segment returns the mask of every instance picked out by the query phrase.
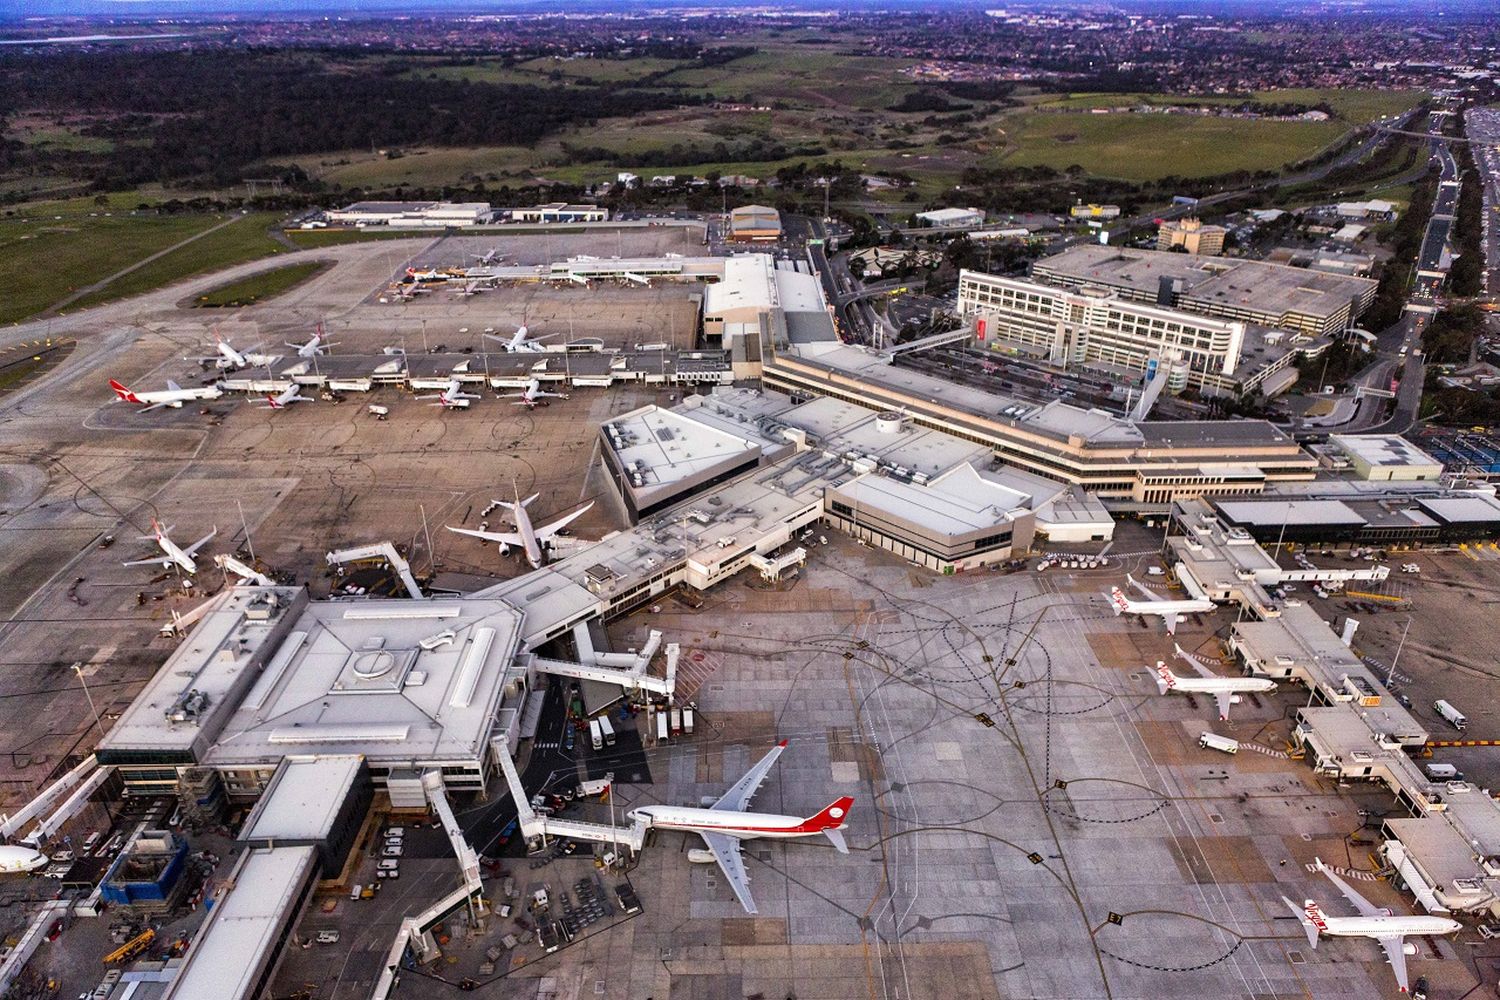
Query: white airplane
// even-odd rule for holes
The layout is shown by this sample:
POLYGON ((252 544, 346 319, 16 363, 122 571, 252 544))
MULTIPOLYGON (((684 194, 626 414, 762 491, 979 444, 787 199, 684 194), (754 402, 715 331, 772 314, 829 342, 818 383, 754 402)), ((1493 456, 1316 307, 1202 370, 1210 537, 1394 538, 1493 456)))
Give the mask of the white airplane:
POLYGON ((567 394, 550 392, 542 390, 540 380, 533 378, 522 392, 518 393, 501 394, 496 398, 517 398, 521 401, 511 405, 524 405, 530 410, 539 405, 546 405, 544 399, 549 397, 563 399, 569 398, 567 394))
POLYGON ((717 862, 741 905, 750 915, 758 912, 748 886, 750 881, 741 852, 741 841, 756 839, 794 839, 824 835, 840 853, 847 854, 848 849, 841 832, 854 798, 841 797, 811 817, 757 813, 746 811, 754 795, 788 743, 784 739, 709 808, 697 808, 662 805, 643 806, 632 810, 627 814, 632 821, 656 829, 680 830, 699 834, 707 846, 707 850, 689 850, 689 860, 698 863, 717 862))
POLYGON ((508 338, 493 334, 484 333, 484 336, 500 342, 504 351, 522 353, 544 353, 547 349, 541 342, 554 337, 558 334, 551 334, 535 339, 529 338, 528 326, 520 325, 512 336, 508 338))
POLYGON ((163 555, 146 559, 126 562, 121 565, 128 567, 151 565, 158 565, 164 568, 168 568, 175 564, 190 575, 196 574, 197 566, 193 557, 200 548, 216 535, 216 527, 208 534, 185 549, 178 546, 169 536, 172 526, 162 526, 153 518, 152 525, 154 534, 147 536, 140 536, 140 540, 154 542, 162 551, 163 555))
POLYGON ((299 394, 299 386, 294 383, 278 394, 267 396, 267 402, 260 408, 282 409, 298 402, 312 402, 311 398, 299 394))
POLYGON ((253 348, 243 352, 236 349, 230 342, 215 335, 216 355, 194 359, 200 361, 214 361, 220 370, 235 370, 268 364, 275 360, 276 356, 255 353, 253 348))
POLYGON ((454 408, 465 409, 469 407, 471 400, 482 398, 477 394, 462 392, 461 383, 456 379, 451 379, 445 389, 434 395, 418 395, 413 398, 422 400, 433 399, 438 401, 432 405, 437 405, 447 408, 454 408))
POLYGON ((218 384, 207 386, 184 389, 172 380, 167 380, 167 390, 136 392, 115 380, 111 379, 109 385, 119 400, 139 404, 145 404, 142 413, 165 407, 181 408, 186 401, 217 399, 223 395, 223 388, 218 384))
POLYGON ((533 527, 526 507, 538 497, 537 493, 516 502, 495 501, 498 505, 513 512, 516 532, 493 532, 447 526, 448 531, 496 542, 502 556, 508 554, 510 547, 515 546, 523 550, 530 565, 538 569, 544 564, 544 550, 568 548, 581 544, 578 540, 559 536, 557 532, 593 507, 593 501, 570 514, 539 528, 533 527))
POLYGON ((447 273, 441 272, 433 268, 420 269, 408 267, 405 272, 407 277, 416 282, 446 282, 451 277, 447 273))
POLYGON ((1176 645, 1176 655, 1187 662, 1200 675, 1199 679, 1178 677, 1163 661, 1158 660, 1156 665, 1157 685, 1162 695, 1178 692, 1188 694, 1204 693, 1213 695, 1221 720, 1227 720, 1230 706, 1241 701, 1240 692, 1268 692, 1276 690, 1275 682, 1266 678, 1244 677, 1220 677, 1195 657, 1176 645))
POLYGON ((1167 633, 1175 635, 1175 629, 1182 615, 1192 613, 1211 612, 1217 606, 1210 600, 1162 600, 1127 573, 1127 582, 1149 598, 1143 601, 1128 599, 1118 586, 1112 587, 1109 595, 1116 615, 1125 614, 1163 617, 1167 633))
POLYGON ((497 262, 501 257, 500 251, 496 248, 493 248, 475 258, 481 266, 488 266, 497 262))
POLYGON ((455 295, 466 297, 472 296, 478 294, 482 291, 480 279, 471 279, 466 281, 462 287, 456 291, 455 295))
POLYGON ((324 332, 320 323, 313 336, 305 343, 300 345, 288 342, 285 345, 294 349, 298 357, 305 358, 315 357, 324 353, 330 348, 336 345, 331 342, 324 340, 324 332))
POLYGON ((1445 917, 1429 915, 1394 916, 1389 909, 1376 907, 1330 870, 1320 859, 1315 859, 1315 867, 1326 875, 1361 915, 1354 917, 1333 917, 1324 915, 1317 901, 1307 899, 1301 907, 1282 895, 1283 900, 1297 917, 1305 932, 1310 946, 1316 950, 1320 935, 1373 938, 1381 945, 1393 970, 1400 992, 1407 994, 1409 987, 1405 958, 1417 953, 1416 946, 1405 942, 1407 936, 1446 935, 1457 932, 1462 926, 1459 922, 1445 917))
POLYGON ((0 873, 27 873, 46 867, 50 862, 48 857, 35 850, 21 846, 0 846, 0 873))

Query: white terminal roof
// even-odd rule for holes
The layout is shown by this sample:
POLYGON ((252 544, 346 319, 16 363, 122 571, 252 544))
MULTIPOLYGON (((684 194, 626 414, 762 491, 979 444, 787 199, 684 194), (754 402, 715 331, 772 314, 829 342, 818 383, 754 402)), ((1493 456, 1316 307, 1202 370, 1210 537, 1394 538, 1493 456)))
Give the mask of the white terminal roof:
POLYGON ((774 276, 774 258, 766 254, 743 254, 729 257, 723 261, 723 276, 718 283, 708 285, 704 291, 704 310, 706 315, 714 315, 737 309, 769 309, 779 307, 776 282, 774 276))
POLYGON ((820 281, 816 276, 786 267, 780 267, 775 270, 775 281, 782 308, 787 312, 825 312, 827 307, 824 300, 820 281))
POLYGON ((606 422, 606 438, 623 466, 640 472, 648 487, 670 485, 734 460, 758 454, 761 446, 751 424, 749 434, 738 434, 669 410, 649 405, 606 422))
POLYGON ((469 760, 483 753, 520 638, 522 614, 506 602, 469 597, 448 599, 310 602, 255 684, 239 704, 207 757, 216 767, 300 753, 359 753, 371 760, 436 762, 447 759, 469 760))
POLYGON ((315 864, 316 848, 305 846, 253 850, 235 872, 234 882, 246 890, 226 893, 212 910, 188 952, 187 959, 165 996, 174 1000, 248 1000, 258 978, 280 945, 280 935, 315 864))
POLYGON ((917 524, 937 534, 962 535, 985 529, 1000 528, 1010 523, 1014 515, 1024 509, 1030 498, 1024 494, 981 476, 972 466, 964 464, 924 486, 888 476, 866 475, 840 488, 841 494, 860 505, 884 511, 917 524))
POLYGON ((1479 495, 1424 498, 1417 501, 1420 506, 1445 523, 1450 523, 1470 521, 1479 522, 1500 521, 1500 500, 1488 495, 1479 495))
POLYGON ((1347 454, 1372 466, 1391 467, 1424 466, 1440 470, 1441 462, 1404 438, 1397 435, 1372 434, 1368 435, 1330 435, 1330 441, 1347 454))
POLYGON ((239 839, 243 841, 276 841, 321 840, 329 835, 333 822, 358 776, 363 760, 359 755, 290 756, 284 760, 244 825, 239 839))
POLYGON ((976 217, 983 218, 984 213, 975 209, 965 208, 944 208, 917 213, 916 218, 939 224, 966 222, 976 217))
POLYGON ((1248 500, 1224 500, 1217 503, 1218 508, 1232 520, 1238 523, 1252 523, 1265 524, 1281 522, 1291 526, 1322 524, 1362 524, 1366 520, 1347 504, 1338 500, 1309 499, 1275 502, 1248 500))

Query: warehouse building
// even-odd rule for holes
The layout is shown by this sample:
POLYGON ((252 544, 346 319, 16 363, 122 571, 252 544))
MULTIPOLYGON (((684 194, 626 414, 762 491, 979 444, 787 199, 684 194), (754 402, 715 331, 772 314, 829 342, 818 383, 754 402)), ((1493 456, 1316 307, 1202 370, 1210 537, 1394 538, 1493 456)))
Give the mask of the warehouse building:
POLYGON ((1359 478, 1370 481, 1413 481, 1436 480, 1442 475, 1442 463, 1399 435, 1330 435, 1330 444, 1346 455, 1353 471, 1359 478))
POLYGON ((731 212, 729 239, 738 242, 774 242, 780 239, 782 232, 782 226, 779 213, 775 208, 759 205, 749 205, 736 208, 731 212))
POLYGON ((1353 326, 1355 319, 1373 303, 1377 281, 1250 260, 1215 258, 1084 244, 1034 263, 1031 276, 1040 281, 1071 288, 1095 287, 1112 290, 1121 297, 1209 316, 1298 331, 1315 336, 1333 336, 1353 326))
POLYGON ((512 222, 545 224, 606 222, 609 218, 609 209, 595 205, 578 205, 559 202, 508 210, 506 214, 512 222))
POLYGON ((914 214, 914 219, 919 223, 936 228, 970 228, 982 226, 986 220, 983 210, 971 208, 944 208, 914 214))
POLYGON ((327 221, 334 224, 360 226, 382 225, 410 228, 427 228, 468 227, 486 224, 491 221, 493 213, 489 203, 414 202, 390 202, 369 201, 353 203, 342 209, 326 212, 327 221))

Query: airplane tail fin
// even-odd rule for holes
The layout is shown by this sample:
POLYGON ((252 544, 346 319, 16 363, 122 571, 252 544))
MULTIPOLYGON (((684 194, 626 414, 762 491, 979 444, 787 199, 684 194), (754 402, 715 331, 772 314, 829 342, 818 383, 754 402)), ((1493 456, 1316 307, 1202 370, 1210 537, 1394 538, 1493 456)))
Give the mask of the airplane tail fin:
POLYGON ((119 399, 129 402, 140 402, 133 391, 116 380, 112 379, 108 381, 110 388, 114 391, 119 399))
POLYGON ((1118 586, 1111 588, 1109 596, 1114 613, 1117 617, 1126 610, 1127 600, 1118 586))
POLYGON ((847 853, 847 847, 838 831, 844 827, 848 812, 854 801, 853 797, 846 796, 838 799, 807 820, 804 825, 808 832, 824 833, 841 853, 847 853))
POLYGON ((527 507, 531 503, 538 498, 539 494, 532 494, 532 495, 519 502, 521 507, 527 507))
POLYGON ((1166 695, 1176 684, 1176 675, 1162 661, 1158 661, 1156 682, 1160 693, 1166 695))
POLYGON ((1317 948, 1322 921, 1322 914, 1316 901, 1308 900, 1300 907, 1289 899, 1282 895, 1283 901, 1296 916, 1306 935, 1310 947, 1315 950, 1317 948))

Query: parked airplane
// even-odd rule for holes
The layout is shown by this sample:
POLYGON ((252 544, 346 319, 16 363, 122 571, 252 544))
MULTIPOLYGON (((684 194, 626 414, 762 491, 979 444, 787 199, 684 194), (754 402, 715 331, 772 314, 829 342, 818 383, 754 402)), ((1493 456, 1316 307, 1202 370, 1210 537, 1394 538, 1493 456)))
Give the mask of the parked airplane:
POLYGON ((1182 615, 1213 611, 1216 605, 1210 600, 1162 600, 1127 573, 1127 582, 1148 597, 1144 601, 1128 599, 1118 587, 1112 587, 1109 596, 1117 616, 1123 613, 1127 614, 1147 616, 1155 615, 1163 618, 1167 632, 1172 635, 1182 615))
POLYGON ((128 567, 151 565, 157 565, 166 568, 176 565, 190 575, 196 574, 197 566, 193 557, 200 548, 216 535, 216 527, 208 534, 185 549, 178 546, 169 536, 172 526, 162 526, 153 518, 152 523, 153 535, 141 536, 140 540, 154 542, 162 551, 162 555, 146 559, 126 562, 121 565, 128 567))
POLYGON ((784 739, 709 808, 697 808, 662 805, 642 806, 626 814, 633 821, 653 828, 681 830, 699 834, 707 846, 707 850, 689 850, 689 860, 698 863, 717 862, 737 898, 748 913, 755 914, 757 910, 749 889, 750 880, 741 853, 741 841, 755 839, 793 839, 824 835, 840 853, 849 853, 841 832, 854 798, 841 797, 810 818, 745 811, 754 795, 788 743, 784 739))
POLYGON ((336 345, 331 342, 324 340, 324 332, 321 324, 319 324, 313 336, 305 343, 300 345, 287 342, 286 346, 296 349, 297 357, 308 358, 323 354, 330 348, 336 345))
POLYGON ((539 405, 547 405, 543 400, 548 397, 553 398, 565 399, 569 398, 567 394, 550 392, 542 390, 540 380, 533 378, 522 392, 518 393, 501 394, 496 398, 517 398, 522 401, 511 405, 525 405, 529 410, 539 405))
POLYGON ((219 370, 235 370, 268 364, 275 359, 275 355, 269 355, 254 353, 254 348, 242 352, 238 350, 228 341, 216 335, 215 340, 216 354, 209 357, 202 357, 194 359, 200 361, 214 361, 219 370))
POLYGON ((488 266, 497 262, 501 257, 500 251, 496 248, 492 248, 483 254, 476 257, 478 264, 482 266, 488 266))
POLYGON ((456 379, 451 379, 445 389, 434 395, 418 395, 413 398, 422 400, 433 399, 438 400, 434 405, 439 405, 445 408, 456 408, 465 409, 469 407, 471 400, 481 398, 478 394, 469 393, 462 391, 460 382, 456 379))
POLYGON ((535 339, 529 338, 527 326, 521 325, 510 338, 492 334, 483 334, 489 338, 501 342, 503 350, 511 352, 524 353, 544 353, 547 349, 541 342, 554 337, 558 334, 551 334, 535 339))
POLYGON ((432 268, 420 269, 408 267, 406 271, 406 276, 416 282, 444 282, 449 279, 449 275, 432 268))
POLYGON ((559 536, 558 532, 591 508, 592 501, 572 513, 539 528, 534 528, 526 508, 539 494, 534 494, 524 500, 517 499, 515 503, 496 501, 498 505, 513 512, 516 532, 493 532, 471 529, 448 527, 449 531, 495 542, 499 546, 501 555, 507 554, 512 546, 521 548, 533 569, 543 566, 546 550, 566 548, 579 544, 577 540, 559 536))
POLYGON ((299 394, 299 386, 294 383, 277 395, 267 396, 267 403, 261 408, 282 409, 298 402, 312 402, 311 398, 299 394))
POLYGON ((480 279, 471 279, 466 281, 462 287, 457 290, 455 294, 465 297, 476 295, 482 291, 480 279))
POLYGON ((1355 917, 1334 917, 1325 915, 1316 901, 1307 899, 1301 907, 1283 896, 1283 900, 1297 917, 1305 932, 1310 946, 1316 950, 1320 935, 1373 938, 1381 945, 1393 970, 1400 992, 1407 993, 1409 988, 1405 958, 1417 953, 1416 946, 1405 942, 1407 936, 1445 935, 1457 932, 1462 926, 1458 921, 1444 917, 1429 915, 1393 915, 1389 909, 1376 907, 1330 870, 1319 858, 1314 865, 1333 882, 1360 914, 1355 917))
POLYGON ((1197 693, 1211 694, 1215 698, 1220 720, 1228 720, 1229 705, 1240 702, 1240 692, 1270 692, 1276 689, 1276 683, 1268 678, 1245 677, 1220 677, 1195 657, 1183 650, 1179 645, 1174 645, 1176 655, 1187 662, 1200 675, 1199 679, 1178 677, 1163 661, 1158 660, 1156 665, 1157 685, 1161 694, 1165 695, 1175 692, 1190 694, 1197 693))
POLYGON ((27 873, 46 867, 50 862, 48 857, 35 850, 21 846, 6 845, 0 847, 0 873, 27 873))
POLYGON ((223 395, 223 389, 219 384, 185 389, 169 379, 165 390, 138 392, 132 390, 112 378, 108 384, 119 400, 139 404, 146 404, 142 410, 138 411, 143 413, 163 407, 181 408, 186 401, 217 399, 223 395))

